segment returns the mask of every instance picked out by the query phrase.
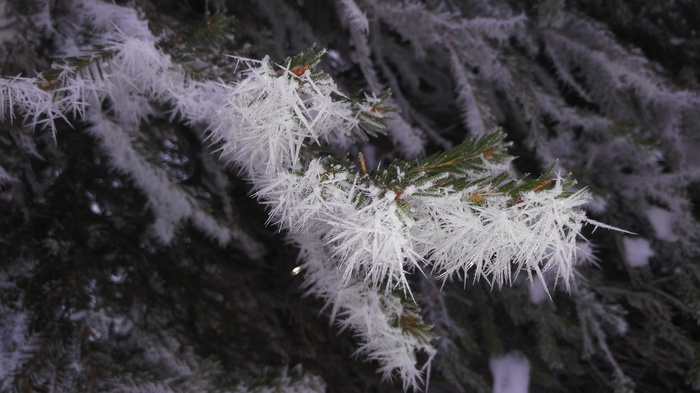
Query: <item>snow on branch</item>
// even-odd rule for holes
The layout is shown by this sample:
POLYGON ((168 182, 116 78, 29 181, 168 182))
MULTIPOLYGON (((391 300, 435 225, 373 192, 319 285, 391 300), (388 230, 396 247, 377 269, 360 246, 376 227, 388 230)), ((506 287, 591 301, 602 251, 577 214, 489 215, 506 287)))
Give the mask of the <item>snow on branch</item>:
POLYGON ((148 30, 146 22, 138 18, 135 10, 97 1, 80 2, 74 17, 97 29, 100 47, 87 49, 78 56, 70 57, 56 63, 36 78, 0 78, 0 118, 10 122, 19 121, 27 127, 51 129, 55 139, 58 120, 68 122, 86 120, 92 124, 86 131, 95 136, 116 169, 130 176, 145 194, 156 217, 154 228, 157 238, 166 243, 171 240, 177 224, 189 220, 206 234, 223 244, 235 239, 253 258, 261 253, 259 244, 239 229, 219 222, 204 210, 200 203, 182 189, 160 168, 150 163, 135 150, 134 143, 140 123, 155 114, 154 104, 160 104, 170 108, 171 120, 177 119, 191 125, 209 126, 217 123, 218 117, 212 109, 223 105, 225 88, 216 82, 192 80, 186 73, 155 45, 157 39, 148 30), (109 117, 102 112, 102 106, 108 107, 109 117), (128 37, 122 30, 129 31, 128 37))
POLYGON ((468 128, 473 135, 484 135, 488 129, 492 129, 494 124, 492 116, 488 108, 480 103, 473 86, 473 82, 454 50, 450 50, 451 70, 456 85, 457 95, 457 101, 462 108, 461 112, 464 124, 468 126, 468 128))
POLYGON ((338 3, 343 7, 343 14, 352 32, 353 36, 355 36, 355 32, 365 35, 369 32, 369 23, 365 14, 353 0, 338 0, 338 3))
POLYGON ((328 75, 321 73, 313 73, 308 69, 317 62, 321 52, 313 59, 308 59, 309 63, 299 63, 305 55, 289 60, 287 64, 276 66, 267 57, 260 62, 246 61, 257 67, 248 69, 246 76, 228 95, 228 104, 220 110, 221 122, 212 132, 212 140, 222 143, 221 152, 225 158, 243 168, 246 175, 259 185, 264 185, 267 180, 271 180, 284 171, 302 170, 301 153, 305 145, 332 141, 340 137, 361 137, 365 134, 371 135, 379 129, 383 112, 380 107, 384 98, 375 96, 352 100, 338 91, 336 85, 328 75))
POLYGON ((565 197, 562 185, 562 178, 557 178, 554 183, 554 187, 548 190, 526 192, 514 200, 508 194, 468 192, 460 198, 454 197, 448 199, 449 203, 443 205, 437 200, 424 207, 429 210, 433 227, 442 228, 443 232, 427 231, 423 236, 425 246, 434 262, 433 269, 444 279, 456 274, 466 281, 471 269, 475 280, 482 276, 494 285, 512 284, 514 275, 523 270, 529 275, 534 272, 544 284, 543 272, 554 269, 557 277, 563 279, 568 290, 577 251, 576 241, 586 220, 585 213, 579 208, 590 198, 583 190, 565 197), (479 203, 469 205, 463 202, 471 198, 479 203), (514 273, 510 270, 511 265, 518 266, 514 273))
POLYGON ((221 244, 226 244, 232 239, 237 241, 251 257, 258 257, 262 252, 258 243, 241 230, 229 227, 215 219, 212 215, 206 214, 195 198, 184 191, 171 179, 163 169, 153 165, 135 149, 134 144, 135 135, 131 135, 124 128, 108 119, 103 113, 95 110, 88 110, 87 119, 91 124, 87 129, 88 133, 95 137, 106 155, 110 158, 111 165, 123 173, 129 175, 139 189, 143 190, 148 200, 149 207, 154 211, 156 218, 153 228, 156 237, 165 243, 169 243, 173 238, 175 229, 180 222, 189 220, 198 228, 221 244))
POLYGON ((427 384, 431 362, 436 352, 429 342, 431 336, 428 325, 420 319, 417 308, 399 296, 379 290, 355 277, 347 283, 336 266, 337 260, 326 252, 324 243, 315 238, 302 235, 292 235, 292 238, 301 249, 302 269, 305 275, 304 285, 308 288, 308 293, 326 300, 327 306, 331 308, 331 320, 336 320, 342 329, 350 329, 362 343, 356 353, 378 362, 380 366, 379 370, 385 379, 390 379, 392 375, 397 374, 402 382, 404 390, 412 389, 416 390, 419 386, 427 384), (419 351, 429 356, 422 366, 418 366, 416 355, 419 351))
POLYGON ((121 32, 128 33, 129 36, 151 41, 155 39, 148 26, 148 21, 139 17, 135 9, 127 7, 120 7, 113 4, 97 0, 86 0, 78 3, 78 6, 83 8, 83 12, 76 12, 76 14, 84 17, 87 22, 84 26, 92 26, 96 32, 101 32, 106 33, 108 37, 115 29, 121 32))
POLYGON ((485 279, 497 287, 511 283, 521 271, 544 282, 544 273, 552 269, 569 290, 583 224, 610 227, 588 219, 581 208, 590 197, 586 191, 568 192, 572 183, 559 176, 551 180, 549 170, 536 179, 511 179, 507 171, 509 160, 500 132, 469 139, 451 150, 413 162, 394 161, 387 169, 368 170, 361 156, 359 167, 343 159, 317 155, 311 146, 327 141, 331 132, 353 137, 361 126, 361 113, 373 115, 375 126, 383 122, 380 106, 352 105, 327 75, 313 71, 319 57, 306 53, 277 66, 266 57, 260 62, 247 60, 246 79, 232 87, 218 127, 212 130, 212 139, 221 145, 222 158, 236 165, 253 183, 256 197, 270 209, 269 221, 279 226, 300 249, 308 292, 325 299, 341 327, 352 329, 362 342, 358 352, 379 362, 383 376, 400 375, 405 388, 418 388, 427 366, 416 367, 415 351, 435 352, 428 342, 430 329, 419 316, 411 287, 411 274, 433 274, 440 279, 485 279))
POLYGON ((33 128, 49 128, 55 136, 56 130, 56 123, 60 120, 66 120, 64 113, 83 110, 82 103, 69 100, 56 93, 42 89, 42 85, 32 78, 15 77, 10 79, 0 79, 0 119, 13 124, 16 119, 33 128))
MULTIPOLYGON (((209 125, 213 142, 219 145, 223 160, 236 166, 252 182, 258 198, 270 208, 270 221, 285 229, 302 250, 311 246, 326 259, 323 269, 306 262, 307 271, 327 272, 308 282, 309 292, 328 300, 341 326, 352 329, 363 342, 358 353, 378 361, 383 375, 399 374, 406 388, 418 388, 430 363, 417 368, 415 352, 435 353, 429 342, 429 326, 420 319, 411 288, 411 275, 432 273, 441 279, 485 279, 494 285, 510 284, 519 271, 539 276, 551 268, 568 287, 582 225, 589 222, 579 207, 589 198, 586 192, 567 194, 562 178, 506 181, 509 158, 504 152, 503 135, 487 133, 485 123, 478 124, 484 136, 415 163, 397 162, 383 171, 357 167, 346 160, 318 156, 314 146, 330 144, 340 139, 363 139, 381 132, 387 119, 386 94, 350 98, 339 91, 331 77, 314 69, 323 53, 306 52, 277 66, 267 58, 261 61, 243 60, 246 78, 232 87, 190 80, 172 60, 155 47, 151 37, 127 37, 117 31, 109 35, 100 52, 67 61, 39 79, 3 80, 3 109, 18 108, 23 120, 54 126, 54 120, 69 113, 93 124, 86 130, 96 138, 116 169, 131 176, 137 186, 143 190, 156 217, 155 232, 164 243, 170 240, 177 224, 187 219, 222 244, 233 238, 244 245, 253 244, 243 233, 222 224, 209 215, 162 170, 148 162, 135 148, 137 126, 152 114, 151 102, 169 104, 172 116, 189 123, 209 125), (97 109, 109 102, 112 119, 97 109)), ((255 245, 246 251, 256 254, 255 245)), ((460 66, 455 53, 454 66, 460 66)))

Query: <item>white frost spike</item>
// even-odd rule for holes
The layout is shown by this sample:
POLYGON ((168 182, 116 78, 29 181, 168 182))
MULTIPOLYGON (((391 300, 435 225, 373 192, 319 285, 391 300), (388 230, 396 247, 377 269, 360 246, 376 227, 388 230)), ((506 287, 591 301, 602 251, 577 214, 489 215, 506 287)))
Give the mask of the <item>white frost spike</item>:
POLYGON ((326 244, 331 245, 335 256, 341 261, 341 267, 344 271, 342 283, 347 284, 352 277, 363 277, 375 287, 384 286, 389 289, 399 288, 410 291, 405 272, 415 269, 421 270, 419 264, 423 259, 414 249, 415 239, 410 230, 413 223, 410 218, 399 212, 395 200, 396 195, 391 191, 382 196, 375 197, 365 206, 356 209, 352 206, 341 216, 328 216, 325 221, 331 229, 323 239, 326 244))
POLYGON ((584 223, 603 225, 587 219, 580 207, 588 200, 588 192, 582 191, 563 197, 562 178, 557 178, 552 189, 524 193, 519 203, 512 205, 510 197, 502 194, 485 194, 482 205, 470 204, 453 198, 427 202, 422 208, 427 210, 431 223, 421 235, 423 246, 429 251, 434 262, 434 269, 443 280, 457 273, 465 281, 471 270, 475 280, 481 277, 500 287, 505 283, 511 284, 513 279, 512 265, 516 266, 515 275, 524 269, 530 277, 533 271, 542 280, 544 271, 555 270, 557 279, 561 278, 569 290, 569 280, 573 273, 573 266, 576 262, 577 240, 584 223), (432 228, 442 228, 441 234, 436 234, 432 228))
POLYGON ((312 80, 308 71, 298 76, 287 69, 283 75, 278 75, 268 57, 259 62, 259 67, 249 69, 247 78, 239 83, 228 96, 228 106, 221 111, 223 121, 213 133, 214 140, 223 141, 222 153, 243 168, 252 179, 268 179, 284 171, 301 169, 299 154, 302 147, 310 143, 318 143, 330 133, 345 128, 348 122, 352 123, 351 112, 347 105, 335 102, 330 97, 331 93, 338 93, 333 82, 329 78, 316 82, 312 80))
POLYGON ((18 117, 24 123, 32 128, 50 128, 55 138, 56 130, 56 123, 59 119, 68 120, 64 114, 73 110, 78 111, 82 110, 83 106, 70 99, 53 94, 39 88, 35 80, 29 78, 16 77, 8 79, 0 78, 0 119, 6 119, 12 124, 18 117))
POLYGON ((537 272, 541 280, 540 261, 545 261, 541 268, 543 272, 555 267, 557 280, 562 277, 568 290, 569 288, 569 279, 573 274, 573 266, 577 260, 577 239, 581 237, 580 231, 584 223, 589 222, 584 211, 579 208, 588 201, 589 195, 587 191, 579 191, 568 197, 563 197, 562 179, 558 178, 552 190, 525 193, 522 198, 523 202, 514 206, 509 212, 516 214, 514 220, 522 223, 528 226, 528 231, 524 233, 521 245, 522 250, 518 255, 518 270, 524 266, 537 272))
POLYGON ((282 173, 265 187, 255 193, 256 197, 263 199, 263 204, 270 206, 268 223, 272 222, 281 228, 285 228, 293 232, 301 232, 308 233, 320 230, 318 220, 339 211, 344 211, 353 207, 349 192, 340 184, 345 182, 349 175, 343 172, 339 173, 329 173, 318 159, 314 159, 310 163, 308 168, 302 176, 292 172, 282 173))
POLYGON ((326 252, 324 244, 315 238, 296 235, 291 238, 300 246, 305 280, 304 284, 308 289, 308 293, 324 299, 331 308, 331 319, 337 321, 341 328, 351 330, 362 343, 357 352, 381 364, 379 370, 385 379, 389 379, 394 375, 399 375, 405 392, 409 389, 418 390, 420 385, 427 384, 431 363, 436 351, 429 343, 412 334, 404 332, 395 324, 404 312, 402 302, 395 296, 380 293, 374 288, 357 278, 343 286, 342 274, 337 268, 335 259, 326 252), (421 367, 417 367, 417 352, 422 352, 428 357, 421 367))

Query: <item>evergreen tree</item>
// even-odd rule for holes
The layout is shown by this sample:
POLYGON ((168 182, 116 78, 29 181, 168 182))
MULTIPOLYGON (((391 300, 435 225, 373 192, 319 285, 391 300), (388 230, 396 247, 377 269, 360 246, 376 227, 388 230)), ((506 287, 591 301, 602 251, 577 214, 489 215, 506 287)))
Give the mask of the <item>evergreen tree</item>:
POLYGON ((75 391, 158 392, 374 391, 493 392, 687 391, 700 389, 699 175, 698 8, 694 2, 571 1, 335 0, 194 1, 6 0, 0 3, 2 78, 0 82, 0 194, 2 202, 0 277, 0 391, 75 391))

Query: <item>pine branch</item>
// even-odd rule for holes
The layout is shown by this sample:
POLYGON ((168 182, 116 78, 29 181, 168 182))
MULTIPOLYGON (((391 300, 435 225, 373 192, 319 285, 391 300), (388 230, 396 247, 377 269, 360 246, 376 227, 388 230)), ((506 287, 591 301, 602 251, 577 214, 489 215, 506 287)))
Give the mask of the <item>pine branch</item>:
MULTIPOLYGON (((560 177, 550 178, 554 163, 538 179, 510 179, 505 166, 509 160, 501 132, 467 139, 462 144, 414 163, 396 161, 387 168, 368 171, 361 155, 358 168, 343 159, 317 155, 324 149, 306 149, 306 145, 323 141, 326 130, 357 127, 358 121, 349 122, 347 102, 328 76, 313 70, 320 58, 308 51, 288 61, 288 67, 276 66, 266 58, 248 71, 248 77, 232 89, 228 106, 221 114, 231 121, 215 131, 214 137, 223 143, 224 155, 242 167, 258 192, 254 195, 270 208, 270 221, 290 231, 302 248, 313 239, 339 269, 339 276, 312 279, 308 285, 320 296, 333 299, 333 316, 344 309, 342 325, 362 330, 367 328, 350 321, 362 317, 356 313, 358 298, 335 298, 326 290, 314 289, 325 281, 337 282, 343 292, 358 285, 370 291, 396 291, 412 299, 413 295, 407 275, 428 266, 443 281, 457 275, 464 282, 472 272, 475 279, 483 278, 493 285, 511 284, 521 270, 531 277, 534 273, 544 283, 544 272, 553 268, 568 290, 576 261, 577 241, 584 223, 598 224, 586 218, 580 207, 589 197, 585 191, 569 193, 563 189, 573 184, 560 177), (316 109, 321 98, 324 105, 316 109)), ((407 308, 408 312, 393 312, 392 325, 427 345, 428 329, 416 313, 407 308)), ((405 364, 379 354, 373 337, 363 333, 362 353, 381 362, 385 375, 395 368, 405 370, 405 364)), ((402 372, 405 386, 416 387, 417 376, 402 372)))

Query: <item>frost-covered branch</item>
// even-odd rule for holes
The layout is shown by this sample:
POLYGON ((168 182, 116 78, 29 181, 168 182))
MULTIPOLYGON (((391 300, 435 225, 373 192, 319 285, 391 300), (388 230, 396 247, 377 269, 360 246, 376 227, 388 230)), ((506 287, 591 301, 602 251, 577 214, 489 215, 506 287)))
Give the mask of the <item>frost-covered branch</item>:
MULTIPOLYGON (((629 376, 646 375, 626 358, 659 364, 672 357, 669 370, 654 375, 678 375, 694 357, 697 343, 683 334, 698 319, 697 214, 699 96, 691 69, 680 83, 646 53, 622 43, 609 28, 580 12, 585 2, 449 0, 336 0, 313 10, 294 0, 238 1, 231 13, 210 15, 210 10, 225 11, 225 1, 204 2, 206 17, 178 25, 170 12, 160 12, 147 0, 126 7, 96 0, 26 1, 26 15, 0 14, 4 55, 43 48, 8 74, 0 80, 0 138, 5 155, 0 163, 0 197, 22 213, 9 212, 0 241, 24 239, 44 225, 45 197, 73 195, 51 181, 74 188, 77 204, 85 197, 96 203, 81 206, 74 232, 62 230, 60 221, 40 235, 47 261, 74 257, 74 247, 117 258, 103 250, 99 230, 130 228, 114 210, 100 210, 91 186, 128 179, 142 194, 127 199, 154 214, 151 231, 162 244, 155 246, 129 236, 129 242, 175 250, 196 237, 178 237, 180 227, 190 224, 222 246, 232 243, 254 259, 262 246, 237 224, 234 196, 243 199, 246 190, 268 211, 268 221, 300 251, 299 267, 307 293, 323 299, 334 323, 358 338, 357 355, 376 362, 383 378, 399 377, 404 390, 427 386, 431 367, 441 367, 441 378, 465 389, 488 390, 486 357, 493 358, 496 384, 503 383, 500 357, 530 339, 535 349, 514 369, 534 371, 528 382, 553 392, 569 377, 554 374, 570 364, 576 373, 598 360, 615 378, 619 390, 632 386, 629 376), (586 217, 584 206, 620 227, 630 228, 644 237, 604 240, 599 271, 577 261, 596 259, 581 237, 587 226, 612 228, 586 217), (276 64, 288 53, 310 47, 315 41, 330 49, 329 75, 317 70, 323 53, 310 51, 276 64), (100 148, 74 162, 66 124, 75 127, 70 140, 84 149, 100 148), (647 350, 647 336, 669 343, 669 350, 647 350), (232 194, 230 184, 243 178, 251 188, 232 194), (346 94, 346 87, 365 88, 378 94, 346 94), (537 174, 535 179, 516 175, 519 166, 537 174), (570 171, 585 187, 577 188, 564 174, 570 171), (640 324, 638 316, 655 315, 654 322, 640 324), (558 297, 552 286, 558 286, 572 297, 558 297), (389 138, 369 143, 370 138, 385 132, 389 138), (225 171, 226 165, 239 171, 240 179, 225 171), (525 156, 512 166, 510 153, 525 156), (32 69, 43 69, 35 78, 26 77, 32 69), (630 346, 621 350, 612 335, 630 346), (21 26, 9 37, 6 26, 21 26), (44 146, 53 135, 54 150, 44 146), (552 373, 543 383, 542 369, 552 373), (118 172, 104 177, 98 170, 118 172)), ((73 338, 58 345, 31 334, 23 296, 0 301, 6 348, 5 370, 20 375, 45 353, 52 356, 82 342, 73 338)), ((149 362, 208 387, 210 364, 192 356, 170 356, 179 346, 165 344, 146 354, 149 362)), ((77 312, 69 302, 60 305, 62 322, 102 329, 118 320, 97 309, 77 312)), ((175 390, 164 381, 138 380, 131 389, 175 390)), ((52 289, 54 270, 35 286, 52 289)), ((698 386, 700 366, 694 366, 687 378, 698 386)), ((73 350, 69 375, 80 375, 73 350)), ((323 384, 310 377, 310 388, 323 390, 323 384)), ((11 383, 7 371, 0 378, 2 388, 11 383)), ((84 288, 67 279, 66 288, 84 288)), ((140 258, 151 257, 145 250, 134 253, 140 258)), ((231 256, 225 246, 212 249, 231 256)), ((19 245, 15 255, 29 252, 19 245)), ((201 270, 217 270, 203 262, 201 270)), ((232 278, 216 272, 216 280, 232 278)), ((24 2, 9 0, 16 9, 24 2)))
POLYGON ((302 62, 303 55, 276 66, 267 58, 260 62, 249 61, 245 79, 231 89, 227 105, 221 111, 223 121, 213 132, 213 139, 220 144, 224 159, 236 164, 253 183, 258 198, 270 208, 270 221, 280 226, 301 249, 309 292, 326 299, 342 327, 350 327, 364 342, 359 352, 379 361, 385 377, 396 371, 402 378, 405 387, 416 388, 421 379, 415 365, 415 350, 434 351, 413 329, 393 334, 389 321, 412 318, 388 292, 397 291, 411 297, 411 273, 433 274, 444 281, 455 276, 462 280, 485 278, 494 285, 511 284, 520 271, 544 280, 543 273, 551 269, 569 287, 582 226, 589 221, 580 207, 590 198, 586 192, 566 193, 563 178, 549 179, 546 174, 537 180, 507 179, 507 158, 498 133, 465 142, 451 151, 425 158, 416 164, 396 162, 384 170, 367 170, 360 156, 360 167, 331 157, 315 157, 310 147, 329 140, 332 135, 355 136, 361 113, 371 114, 376 127, 384 116, 379 102, 352 108, 327 75, 314 71, 318 56, 302 62), (405 344, 387 345, 397 338, 405 344), (405 348, 395 352, 386 348, 405 348))
POLYGON ((216 111, 210 109, 224 105, 224 88, 214 81, 201 81, 190 78, 180 65, 172 62, 170 57, 156 47, 157 39, 132 9, 94 1, 81 2, 75 17, 81 20, 79 26, 85 28, 91 26, 101 33, 98 42, 55 65, 35 78, 0 79, 0 117, 33 128, 49 128, 55 136, 58 122, 88 121, 93 125, 86 129, 100 141, 101 146, 119 171, 130 176, 138 187, 143 190, 156 217, 154 229, 157 238, 167 243, 172 239, 175 227, 187 220, 223 245, 233 239, 240 242, 250 255, 260 255, 260 245, 238 228, 219 222, 211 213, 207 213, 197 201, 177 186, 163 170, 149 163, 136 150, 133 144, 138 144, 136 131, 142 122, 155 115, 154 105, 168 105, 171 120, 177 119, 191 125, 203 127, 217 123, 216 111), (108 106, 109 118, 98 109, 104 104, 108 106))

